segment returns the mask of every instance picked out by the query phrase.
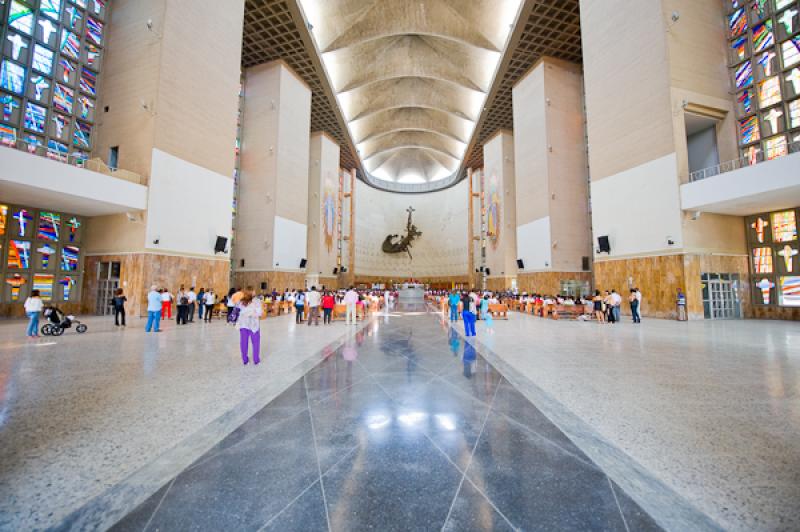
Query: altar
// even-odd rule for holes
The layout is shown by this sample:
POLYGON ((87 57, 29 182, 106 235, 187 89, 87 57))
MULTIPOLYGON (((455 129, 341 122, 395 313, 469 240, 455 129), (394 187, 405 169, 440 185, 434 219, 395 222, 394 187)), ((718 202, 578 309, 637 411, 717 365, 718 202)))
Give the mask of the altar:
POLYGON ((425 290, 424 285, 417 283, 403 283, 399 288, 398 292, 399 296, 398 297, 400 302, 423 302, 425 290))

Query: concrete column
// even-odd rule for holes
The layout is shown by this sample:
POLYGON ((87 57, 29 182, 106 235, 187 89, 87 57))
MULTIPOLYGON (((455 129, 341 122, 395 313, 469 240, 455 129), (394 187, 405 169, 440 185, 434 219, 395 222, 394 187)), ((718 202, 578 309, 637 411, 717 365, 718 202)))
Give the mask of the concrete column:
POLYGON ((339 201, 339 175, 340 148, 337 142, 324 132, 316 132, 311 135, 308 207, 308 224, 309 232, 307 250, 307 282, 318 286, 335 287, 337 283, 337 277, 333 270, 337 268, 338 240, 340 236, 337 230, 337 217, 341 208, 339 201))
POLYGON ((500 130, 484 144, 484 164, 483 187, 487 242, 486 251, 486 266, 489 270, 486 287, 491 290, 510 289, 515 281, 517 273, 516 260, 516 223, 514 145, 514 138, 510 131, 500 130))
POLYGON ((587 283, 591 282, 591 272, 583 268, 584 258, 592 255, 588 197, 588 170, 586 156, 581 66, 545 57, 513 87, 514 145, 516 176, 517 255, 523 262, 524 269, 518 274, 519 290, 547 294, 559 294, 562 281, 574 281, 587 283))
POLYGON ((307 257, 308 213, 311 92, 301 79, 282 62, 277 61, 251 68, 245 74, 245 98, 242 130, 241 169, 236 239, 234 250, 234 280, 237 285, 259 287, 266 281, 268 290, 305 287, 305 270, 300 267, 301 260, 307 257))

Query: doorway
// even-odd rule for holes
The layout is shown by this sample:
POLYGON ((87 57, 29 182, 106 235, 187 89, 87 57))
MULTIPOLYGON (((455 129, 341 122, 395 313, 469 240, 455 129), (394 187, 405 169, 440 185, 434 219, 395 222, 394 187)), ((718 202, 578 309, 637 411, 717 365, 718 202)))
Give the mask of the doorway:
POLYGON ((704 319, 741 319, 741 305, 739 295, 740 284, 739 274, 715 273, 703 273, 701 277, 703 292, 704 319))
POLYGON ((120 286, 120 280, 121 262, 100 262, 97 266, 97 287, 95 307, 95 314, 102 316, 111 315, 113 312, 110 302, 115 292, 120 286))
POLYGON ((684 116, 686 129, 688 160, 690 174, 699 171, 713 168, 720 164, 717 140, 717 129, 718 121, 708 117, 685 112, 684 116))

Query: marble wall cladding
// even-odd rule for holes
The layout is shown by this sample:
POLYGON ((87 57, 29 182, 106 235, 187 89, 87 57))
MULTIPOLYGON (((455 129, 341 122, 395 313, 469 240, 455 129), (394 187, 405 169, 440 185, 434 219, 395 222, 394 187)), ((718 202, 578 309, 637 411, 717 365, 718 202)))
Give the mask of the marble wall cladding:
POLYGON ((180 285, 212 288, 218 293, 228 293, 230 274, 230 263, 226 260, 202 259, 193 257, 143 254, 108 255, 90 256, 86 257, 85 268, 86 275, 83 290, 81 312, 92 314, 97 313, 98 286, 98 270, 100 262, 120 262, 120 285, 128 298, 127 311, 130 316, 146 316, 146 297, 151 285, 169 288, 173 293, 177 291, 180 285))
POLYGON ((517 286, 519 292, 535 293, 552 295, 561 293, 561 281, 577 281, 588 282, 591 289, 592 276, 592 272, 567 272, 545 271, 543 272, 520 273, 517 277, 517 286))
MULTIPOLYGON (((676 293, 679 288, 683 289, 687 298, 687 309, 690 319, 704 319, 701 274, 705 272, 739 274, 741 282, 739 296, 744 317, 752 317, 752 308, 750 304, 749 279, 747 257, 727 255, 691 255, 678 254, 672 255, 601 261, 595 262, 595 288, 602 290, 618 289, 625 297, 631 287, 638 287, 643 295, 642 316, 675 319, 677 314, 676 305, 676 293)), ((623 314, 630 314, 628 306, 623 304, 623 314)))
POLYGON ((492 291, 499 291, 510 290, 512 287, 512 283, 513 277, 491 277, 486 279, 486 289, 492 291))
MULTIPOLYGON (((272 291, 273 288, 279 291, 283 291, 287 288, 292 289, 304 289, 306 285, 306 274, 302 272, 272 271, 255 271, 253 272, 235 272, 233 276, 233 282, 236 287, 244 287, 251 286, 257 291, 261 290, 261 282, 267 282, 267 291, 272 291)), ((330 281, 332 286, 336 283, 335 279, 331 277, 330 281)))

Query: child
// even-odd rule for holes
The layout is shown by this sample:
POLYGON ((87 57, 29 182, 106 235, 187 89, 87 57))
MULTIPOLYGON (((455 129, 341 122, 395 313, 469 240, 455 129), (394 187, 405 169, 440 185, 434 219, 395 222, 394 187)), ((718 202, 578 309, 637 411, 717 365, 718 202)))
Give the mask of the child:
POLYGON ((493 319, 491 314, 489 311, 489 296, 485 294, 481 302, 480 311, 481 315, 481 319, 485 321, 487 332, 492 333, 493 331, 493 319))
POLYGON ((236 308, 239 309, 238 318, 236 325, 240 333, 240 346, 243 363, 245 365, 249 364, 248 353, 249 342, 252 342, 253 348, 253 361, 256 366, 260 363, 260 318, 263 312, 263 306, 261 302, 254 300, 252 292, 246 292, 243 296, 236 308))

